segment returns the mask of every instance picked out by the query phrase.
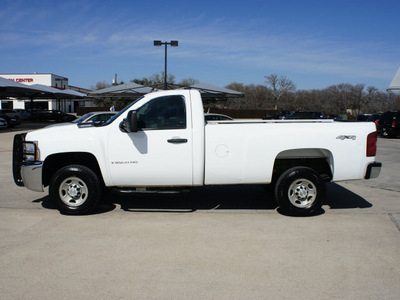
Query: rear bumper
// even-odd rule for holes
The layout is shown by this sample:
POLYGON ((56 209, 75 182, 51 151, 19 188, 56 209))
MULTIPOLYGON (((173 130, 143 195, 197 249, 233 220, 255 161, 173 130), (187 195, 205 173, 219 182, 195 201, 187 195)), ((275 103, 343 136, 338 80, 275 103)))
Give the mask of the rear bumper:
POLYGON ((382 167, 382 163, 378 162, 372 162, 374 163, 370 163, 367 167, 366 173, 364 178, 366 179, 370 179, 377 178, 379 175, 382 167))

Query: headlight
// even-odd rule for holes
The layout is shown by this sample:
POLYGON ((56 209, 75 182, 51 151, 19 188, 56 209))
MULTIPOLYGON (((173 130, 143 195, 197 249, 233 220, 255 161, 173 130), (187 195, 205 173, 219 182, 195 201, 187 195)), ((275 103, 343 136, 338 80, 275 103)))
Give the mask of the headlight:
POLYGON ((24 158, 23 158, 25 162, 34 162, 39 160, 39 153, 38 142, 36 141, 32 142, 24 142, 23 146, 23 150, 24 158))

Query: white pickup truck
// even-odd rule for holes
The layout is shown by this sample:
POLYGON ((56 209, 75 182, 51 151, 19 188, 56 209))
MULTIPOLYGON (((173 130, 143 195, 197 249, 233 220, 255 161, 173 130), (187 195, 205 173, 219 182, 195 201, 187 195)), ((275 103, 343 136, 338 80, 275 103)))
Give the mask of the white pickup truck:
POLYGON ((14 136, 13 152, 13 173, 16 184, 43 193, 44 187, 49 186, 49 194, 63 214, 85 214, 91 212, 101 200, 105 187, 128 191, 168 191, 207 185, 260 184, 273 184, 278 205, 288 213, 296 215, 307 215, 322 207, 325 195, 325 181, 337 181, 376 178, 379 174, 382 164, 375 161, 377 136, 374 122, 338 122, 331 120, 305 120, 219 121, 205 122, 201 96, 198 90, 182 90, 150 93, 135 101, 104 124, 68 124, 61 126, 52 126, 39 130, 14 136))

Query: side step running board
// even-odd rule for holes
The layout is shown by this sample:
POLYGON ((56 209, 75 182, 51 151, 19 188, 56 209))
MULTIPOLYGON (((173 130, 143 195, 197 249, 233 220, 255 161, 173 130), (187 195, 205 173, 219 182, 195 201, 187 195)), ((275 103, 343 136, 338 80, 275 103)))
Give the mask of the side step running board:
POLYGON ((181 194, 185 193, 189 193, 190 191, 189 189, 175 190, 161 190, 163 189, 157 190, 150 190, 142 188, 135 189, 119 188, 113 188, 110 190, 114 193, 126 195, 129 194, 153 194, 172 195, 181 194))

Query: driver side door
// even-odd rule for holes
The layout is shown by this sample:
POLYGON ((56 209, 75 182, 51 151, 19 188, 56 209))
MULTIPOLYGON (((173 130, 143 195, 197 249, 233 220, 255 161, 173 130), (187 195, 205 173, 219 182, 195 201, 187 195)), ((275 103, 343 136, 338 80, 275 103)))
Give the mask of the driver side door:
POLYGON ((110 133, 109 154, 109 164, 111 176, 115 186, 186 186, 192 184, 192 133, 190 116, 187 112, 190 108, 189 93, 185 96, 181 95, 162 96, 152 99, 137 109, 138 131, 127 133, 121 131, 115 125, 110 133))

